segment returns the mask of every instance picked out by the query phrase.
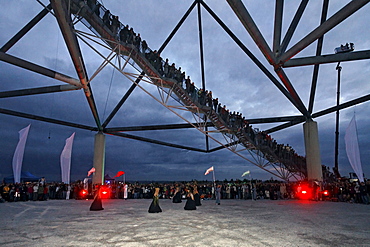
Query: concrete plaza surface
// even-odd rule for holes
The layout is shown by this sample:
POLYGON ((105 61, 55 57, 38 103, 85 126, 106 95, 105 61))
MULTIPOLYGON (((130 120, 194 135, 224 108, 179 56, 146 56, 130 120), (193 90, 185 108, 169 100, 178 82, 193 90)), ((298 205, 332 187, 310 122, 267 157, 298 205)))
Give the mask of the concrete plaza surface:
POLYGON ((103 199, 103 211, 89 211, 92 200, 59 200, 0 203, 0 247, 15 246, 165 246, 317 246, 370 246, 370 206, 366 205, 335 202, 321 202, 290 200, 280 200, 276 201, 268 200, 222 200, 220 205, 216 205, 214 200, 205 201, 194 211, 187 211, 183 209, 185 202, 176 205, 168 199, 160 199, 159 203, 164 212, 151 214, 147 211, 152 200, 146 199, 132 199, 128 200, 114 199, 103 199))

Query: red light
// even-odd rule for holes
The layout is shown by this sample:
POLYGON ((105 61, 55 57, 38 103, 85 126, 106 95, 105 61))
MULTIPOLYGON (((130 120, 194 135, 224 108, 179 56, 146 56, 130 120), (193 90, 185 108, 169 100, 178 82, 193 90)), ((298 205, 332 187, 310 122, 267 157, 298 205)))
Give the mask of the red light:
POLYGON ((82 195, 86 195, 87 193, 87 191, 86 190, 82 190, 81 193, 82 195))
POLYGON ((311 196, 312 191, 311 190, 308 186, 309 185, 303 184, 299 186, 298 186, 297 190, 298 194, 297 192, 297 197, 300 199, 306 199, 304 200, 310 199, 312 195, 311 196))
POLYGON ((325 195, 329 195, 329 193, 326 189, 325 191, 323 191, 324 196, 325 195))
POLYGON ((109 187, 105 186, 102 186, 100 189, 100 194, 102 199, 109 199, 110 197, 111 192, 109 187))

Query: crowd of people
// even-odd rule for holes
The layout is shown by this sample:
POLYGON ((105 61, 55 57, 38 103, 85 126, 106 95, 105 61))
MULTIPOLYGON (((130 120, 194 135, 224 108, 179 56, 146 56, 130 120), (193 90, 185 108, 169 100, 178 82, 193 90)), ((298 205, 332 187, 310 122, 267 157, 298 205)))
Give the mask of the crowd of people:
POLYGON ((347 180, 343 181, 339 181, 325 184, 324 186, 324 190, 327 190, 329 195, 335 195, 334 199, 343 202, 358 203, 369 204, 370 186, 370 180, 369 180, 365 182, 350 182, 347 180))
POLYGON ((45 201, 51 199, 67 199, 74 198, 73 192, 73 188, 75 184, 70 185, 62 183, 47 183, 41 180, 37 182, 15 183, 3 183, 0 187, 1 196, 0 201, 4 202, 31 201, 45 201))
MULTIPOLYGON (((190 194, 199 196, 199 200, 212 200, 216 199, 217 191, 213 182, 206 181, 200 182, 193 181, 189 182, 153 183, 141 183, 137 182, 133 183, 114 182, 104 185, 109 191, 109 199, 153 199, 155 188, 159 188, 157 194, 158 199, 168 199, 180 201, 187 198, 190 194)), ((1 195, 0 202, 32 201, 61 200, 70 199, 93 199, 98 189, 90 183, 85 183, 78 181, 69 185, 62 183, 48 183, 45 180, 37 182, 8 184, 3 183, 0 187, 1 195), (81 194, 85 189, 88 194, 81 194)), ((220 199, 257 200, 267 199, 276 200, 286 200, 299 199, 299 192, 303 182, 290 182, 272 181, 246 180, 226 181, 221 182, 216 180, 216 187, 219 187, 220 199)), ((340 181, 327 183, 323 183, 318 190, 313 190, 311 198, 307 199, 318 200, 327 200, 343 202, 369 204, 370 186, 370 179, 362 183, 348 179, 343 179, 340 181), (327 190, 328 194, 322 192, 327 190)))

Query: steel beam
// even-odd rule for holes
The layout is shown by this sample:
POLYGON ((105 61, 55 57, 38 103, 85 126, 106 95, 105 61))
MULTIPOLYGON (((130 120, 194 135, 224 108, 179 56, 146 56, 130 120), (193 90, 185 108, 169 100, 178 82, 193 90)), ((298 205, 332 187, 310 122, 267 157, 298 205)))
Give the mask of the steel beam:
POLYGON ((73 85, 56 85, 58 86, 53 86, 43 87, 33 88, 18 90, 0 92, 0 98, 5 98, 23 96, 40 94, 51 93, 68 91, 77 90, 81 89, 81 87, 77 87, 73 85))
POLYGON ((257 45, 270 64, 274 65, 275 63, 275 57, 263 36, 244 5, 241 0, 227 0, 228 3, 241 22, 257 45))
MULTIPOLYGON (((310 115, 311 114, 313 110, 313 107, 316 90, 318 77, 319 69, 319 64, 315 64, 314 67, 312 79, 310 95, 308 111, 310 115)), ((329 2, 329 0, 324 0, 323 3, 323 5, 321 17, 321 24, 325 22, 327 17, 328 8, 329 2)), ((322 46, 324 37, 322 35, 318 40, 316 51, 316 56, 320 56, 322 51, 322 46)))
POLYGON ((92 131, 97 131, 97 128, 79 124, 69 122, 55 119, 44 117, 26 113, 19 112, 11 110, 0 108, 0 113, 3 114, 30 119, 45 122, 56 124, 70 127, 82 129, 92 131))
POLYGON ((116 114, 118 111, 126 101, 131 94, 133 92, 137 85, 142 79, 145 74, 144 70, 131 86, 122 98, 115 107, 107 118, 102 125, 103 128, 105 128, 113 118, 116 114))
POLYGON ((363 103, 370 100, 370 94, 363 96, 339 105, 337 106, 331 107, 313 114, 312 115, 313 119, 314 118, 329 114, 338 110, 341 110, 352 106, 358 104, 363 103))
POLYGON ((281 44, 281 47, 279 52, 279 56, 284 52, 285 52, 288 45, 294 33, 301 18, 309 0, 302 0, 300 5, 289 27, 281 44))
POLYGON ((279 64, 283 64, 298 53, 308 46, 313 42, 340 23, 361 8, 370 2, 370 0, 353 0, 326 21, 306 36, 292 47, 285 53, 279 58, 279 64))
POLYGON ((263 131, 266 132, 268 134, 285 129, 292 126, 302 123, 306 121, 306 117, 305 119, 299 118, 295 119, 297 120, 292 120, 287 123, 280 125, 263 131))
MULTIPOLYGON (((366 102, 370 100, 370 94, 363 96, 339 105, 337 106, 331 107, 313 114, 312 115, 312 119, 319 117, 335 112, 335 111, 344 109, 355 105, 358 104, 366 102)), ((298 117, 296 119, 284 124, 265 130, 266 133, 270 133, 285 129, 292 126, 299 124, 306 121, 305 119, 298 117)))
POLYGON ((298 94, 291 83, 289 79, 281 67, 277 68, 276 67, 275 71, 289 92, 293 99, 296 104, 295 104, 301 113, 307 117, 309 116, 309 114, 306 108, 298 94))
POLYGON ((203 42, 203 38, 202 25, 201 10, 201 6, 199 2, 198 2, 197 7, 198 5, 197 11, 198 9, 198 24, 199 42, 200 59, 201 65, 201 70, 202 86, 203 90, 206 90, 205 79, 205 70, 204 61, 203 42))
POLYGON ((304 122, 306 119, 306 117, 304 116, 288 116, 284 117, 274 117, 268 118, 250 119, 246 119, 246 122, 247 120, 249 124, 260 124, 271 123, 282 122, 293 121, 299 119, 303 120, 304 122))
MULTIPOLYGON (((110 133, 119 132, 139 131, 156 130, 162 130, 177 129, 194 128, 194 124, 195 126, 199 123, 195 123, 189 124, 191 123, 187 123, 185 124, 175 124, 159 125, 139 126, 121 127, 109 128, 105 128, 105 131, 110 133)), ((206 126, 211 127, 215 126, 214 125, 212 122, 208 122, 207 121, 206 126)))
MULTIPOLYGON (((144 70, 132 85, 123 97, 110 114, 107 118, 102 125, 104 129, 109 123, 127 99, 131 94, 141 80, 145 74, 144 70)), ((189 15, 196 4, 196 0, 193 3, 181 19, 169 36, 164 42, 158 50, 159 55, 162 51, 163 51, 168 44, 179 29, 189 15)))
POLYGON ((359 51, 347 53, 342 53, 326 55, 316 56, 305 57, 292 59, 283 64, 283 67, 287 68, 290 67, 294 67, 311 65, 320 64, 333 63, 349 61, 354 61, 366 59, 370 59, 370 50, 366 50, 364 51, 359 51))
POLYGON ((102 128, 97 110, 90 87, 88 84, 88 80, 85 67, 83 60, 82 54, 78 42, 77 37, 74 32, 72 21, 71 17, 68 11, 67 1, 50 0, 56 17, 71 57, 77 73, 80 80, 85 93, 86 98, 90 107, 91 111, 97 126, 100 132, 102 128))
POLYGON ((239 140, 237 141, 223 145, 217 147, 212 149, 208 150, 208 154, 209 153, 221 150, 225 148, 227 148, 234 145, 240 144, 241 143, 239 140))
POLYGON ((279 55, 280 49, 281 35, 282 29, 283 9, 284 4, 284 0, 276 0, 275 9, 275 14, 274 29, 273 48, 273 52, 275 56, 276 57, 278 53, 279 55))
MULTIPOLYGON (((203 1, 202 4, 204 7, 210 14, 219 24, 224 30, 234 41, 243 51, 256 65, 271 81, 297 109, 299 109, 299 105, 295 102, 293 98, 289 93, 281 84, 270 72, 249 50, 235 35, 221 20, 203 1)), ((302 115, 306 111, 301 111, 302 115)))
MULTIPOLYGON (((197 5, 198 21, 199 42, 200 55, 201 71, 202 86, 203 90, 206 90, 205 71, 204 59, 203 42, 202 22, 201 8, 201 4, 200 1, 202 0, 199 0, 197 5)), ((205 136, 206 145, 206 149, 208 152, 209 148, 209 140, 208 135, 205 136)), ((208 128, 209 127, 205 126, 205 131, 208 132, 208 128)), ((207 119, 204 120, 207 121, 207 119)))
POLYGON ((44 17, 45 17, 47 13, 51 10, 51 4, 50 4, 45 8, 37 15, 27 24, 15 35, 0 49, 1 52, 6 52, 15 44, 30 30, 44 17))
POLYGON ((80 88, 82 86, 79 80, 57 72, 41 66, 35 64, 19 58, 7 54, 3 52, 0 52, 0 60, 19 67, 29 70, 34 72, 57 80, 62 81, 80 88))
POLYGON ((159 49, 158 48, 158 53, 160 54, 168 44, 179 29, 191 12, 196 5, 197 4, 197 0, 195 0, 191 6, 189 8, 182 18, 180 19, 179 23, 178 23, 170 34, 159 49))
POLYGON ((199 149, 176 144, 169 143, 161 141, 151 139, 143 137, 136 136, 124 133, 111 133, 105 132, 106 134, 123 137, 126 138, 137 140, 146 142, 161 145, 171 147, 188 150, 193 151, 201 152, 206 153, 206 150, 199 149))

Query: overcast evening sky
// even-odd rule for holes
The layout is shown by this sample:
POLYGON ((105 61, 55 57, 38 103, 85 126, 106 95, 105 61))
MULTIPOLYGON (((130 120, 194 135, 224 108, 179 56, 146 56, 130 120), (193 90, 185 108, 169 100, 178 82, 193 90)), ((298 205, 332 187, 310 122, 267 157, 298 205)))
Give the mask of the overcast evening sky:
MULTIPOLYGON (((300 113, 232 40, 206 11, 202 8, 202 16, 206 88, 232 111, 239 111, 247 118, 259 118, 300 115, 300 113)), ((222 150, 208 154, 178 149, 107 135, 106 144, 105 173, 113 176, 120 170, 125 171, 127 181, 152 180, 182 181, 195 179, 199 180, 212 179, 211 175, 204 176, 204 171, 211 166, 215 167, 216 179, 240 179, 243 172, 250 170, 253 178, 265 180, 274 176, 227 150, 222 150)), ((31 124, 25 151, 22 170, 55 181, 61 181, 60 158, 66 139, 76 132, 72 152, 71 181, 85 178, 88 170, 93 166, 94 132, 0 114, 0 179, 12 174, 12 159, 18 140, 18 131, 31 124)), ((101 1, 123 24, 127 24, 146 41, 152 50, 159 48, 194 1, 152 0, 105 0, 101 1)), ((7 53, 78 79, 55 17, 49 14, 14 46, 7 53)), ((83 91, 77 91, 0 99, 0 108, 23 112, 96 127, 83 91)), ((162 58, 167 58, 188 74, 197 87, 201 87, 201 79, 197 11, 196 7, 178 32, 161 54, 162 58)), ((142 90, 137 88, 107 127, 118 127, 184 123, 184 121, 154 100, 142 90)), ((365 177, 369 177, 370 172, 369 107, 369 101, 340 111, 339 170, 344 177, 353 172, 346 155, 344 139, 345 130, 354 115, 356 116, 361 159, 365 177)), ((354 42, 356 51, 370 49, 370 34, 368 30, 370 7, 369 3, 325 35, 322 54, 333 54, 335 48, 348 42, 354 42)), ((131 85, 131 81, 108 65, 90 82, 102 123, 131 85)), ((42 10, 42 6, 37 1, 23 0, 12 1, 4 0, 0 12, 0 47, 42 10)), ((370 90, 370 71, 369 60, 341 62, 341 103, 369 94, 370 90)), ((63 83, 0 61, 0 91, 4 91, 44 86, 59 85, 63 83)), ((206 3, 218 16, 270 71, 277 78, 273 70, 225 0, 208 1, 206 3)), ((337 79, 336 63, 320 65, 314 113, 336 105, 337 79)), ((202 149, 206 148, 205 135, 194 129, 128 133, 135 135, 202 149)), ((268 43, 272 47, 275 0, 248 1, 243 2, 268 43)), ((314 119, 318 124, 322 165, 334 167, 335 113, 314 119)), ((319 25, 322 1, 310 1, 288 48, 301 39, 319 25)), ((308 108, 313 66, 284 69, 303 102, 308 108)), ((271 134, 278 143, 291 145, 299 155, 305 155, 302 123, 271 134)), ((91 76, 103 61, 92 49, 80 41, 82 51, 88 74, 91 76)), ((283 37, 288 28, 300 1, 284 1, 283 37)), ((330 1, 328 18, 351 1, 346 0, 330 1)), ((315 42, 295 57, 315 56, 316 42, 315 42)), ((262 130, 270 128, 277 124, 263 124, 252 126, 262 130)), ((154 95, 158 96, 156 88, 146 83, 145 88, 154 95)), ((90 32, 80 23, 75 28, 86 32, 90 32)), ((210 141, 210 148, 218 147, 217 143, 210 141)), ((48 0, 40 0, 47 6, 48 0)), ((128 67, 127 71, 138 72, 128 67)))

